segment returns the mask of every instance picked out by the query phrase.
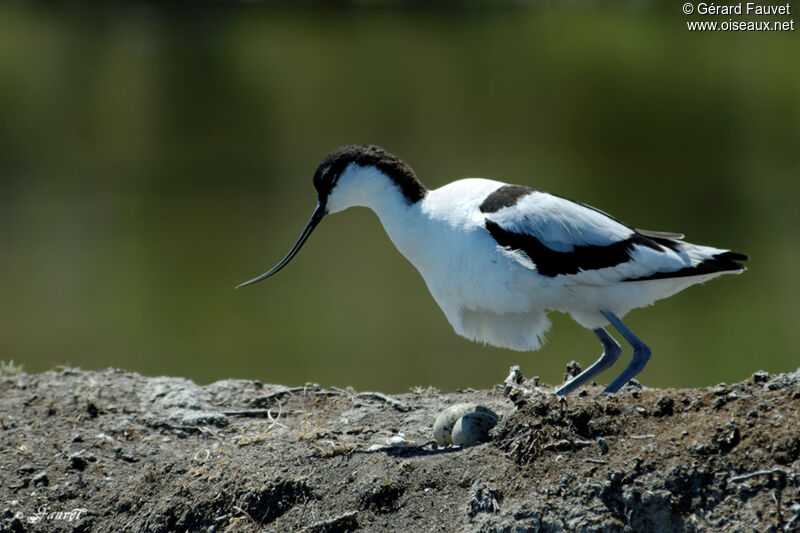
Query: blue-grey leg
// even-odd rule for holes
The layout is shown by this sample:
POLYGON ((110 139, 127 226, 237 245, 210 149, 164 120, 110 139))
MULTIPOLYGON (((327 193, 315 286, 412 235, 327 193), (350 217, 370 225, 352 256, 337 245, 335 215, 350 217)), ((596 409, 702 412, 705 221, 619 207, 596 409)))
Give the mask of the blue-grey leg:
POLYGON ((624 370, 605 390, 605 392, 612 393, 616 392, 643 369, 651 356, 651 352, 649 348, 624 325, 619 318, 609 311, 602 311, 602 313, 634 349, 633 357, 630 363, 624 370))
POLYGON ((603 344, 604 350, 600 358, 587 369, 559 388, 556 392, 557 395, 566 395, 585 383, 592 378, 611 367, 617 360, 621 352, 621 348, 614 338, 610 336, 606 330, 602 328, 593 329, 593 331, 603 344))

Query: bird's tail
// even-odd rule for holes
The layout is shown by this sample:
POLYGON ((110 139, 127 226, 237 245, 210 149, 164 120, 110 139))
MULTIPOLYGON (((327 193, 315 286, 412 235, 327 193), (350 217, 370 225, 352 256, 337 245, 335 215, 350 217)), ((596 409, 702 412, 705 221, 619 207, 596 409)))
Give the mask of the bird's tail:
POLYGON ((714 262, 715 271, 729 271, 733 272, 746 270, 746 267, 740 263, 748 260, 749 256, 748 255, 730 251, 726 251, 714 255, 710 261, 714 262))
POLYGON ((680 268, 667 269, 645 276, 625 281, 641 281, 685 277, 705 276, 710 274, 739 273, 747 269, 742 263, 750 258, 746 255, 732 251, 688 243, 682 240, 682 235, 638 230, 636 231, 663 247, 678 253, 687 262, 680 268))

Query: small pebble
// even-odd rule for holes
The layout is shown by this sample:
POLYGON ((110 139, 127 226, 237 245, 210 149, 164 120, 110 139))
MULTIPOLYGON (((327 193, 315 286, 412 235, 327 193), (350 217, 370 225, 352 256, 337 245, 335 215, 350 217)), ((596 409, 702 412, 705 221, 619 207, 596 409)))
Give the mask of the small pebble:
POLYGON ((609 450, 609 447, 606 441, 603 437, 597 437, 596 441, 601 450, 601 454, 607 454, 609 450))

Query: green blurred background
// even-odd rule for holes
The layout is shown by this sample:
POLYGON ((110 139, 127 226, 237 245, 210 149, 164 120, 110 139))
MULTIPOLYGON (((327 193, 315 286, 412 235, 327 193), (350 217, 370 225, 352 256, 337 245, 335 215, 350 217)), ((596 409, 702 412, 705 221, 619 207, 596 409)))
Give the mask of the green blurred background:
POLYGON ((0 356, 38 372, 64 363, 89 368, 119 367, 148 374, 184 375, 203 383, 234 376, 292 385, 309 381, 399 393, 416 384, 443 388, 486 387, 501 381, 512 363, 550 383, 559 383, 567 361, 592 362, 601 350, 595 337, 563 315, 554 314, 549 344, 536 353, 519 353, 473 344, 455 335, 412 266, 392 246, 372 212, 358 209, 327 218, 292 264, 272 280, 239 291, 232 288, 275 264, 294 242, 316 203, 310 177, 324 154, 345 143, 378 143, 406 160, 431 189, 461 177, 483 176, 531 186, 592 204, 639 228, 685 232, 688 240, 751 254, 748 273, 719 279, 628 315, 627 324, 653 348, 654 356, 640 378, 648 386, 697 386, 744 379, 755 370, 788 371, 798 367, 800 273, 800 39, 797 33, 689 33, 679 7, 619 2, 506 7, 464 6, 433 9, 390 7, 292 7, 256 4, 72 4, 0 3, 0 356))

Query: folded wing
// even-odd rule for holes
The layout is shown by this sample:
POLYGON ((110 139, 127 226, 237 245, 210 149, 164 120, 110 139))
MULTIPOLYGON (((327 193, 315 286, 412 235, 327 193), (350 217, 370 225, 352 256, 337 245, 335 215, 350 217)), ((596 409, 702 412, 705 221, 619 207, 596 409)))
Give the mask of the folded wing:
POLYGON ((634 229, 595 208, 560 197, 524 187, 509 185, 499 188, 484 201, 480 208, 485 217, 485 226, 500 248, 518 258, 520 253, 525 254, 520 262, 534 268, 541 275, 547 277, 574 276, 576 282, 599 283, 661 279, 670 277, 695 276, 728 271, 740 271, 745 268, 736 261, 746 260, 746 256, 725 250, 691 244, 680 240, 683 236, 679 234, 634 229))

